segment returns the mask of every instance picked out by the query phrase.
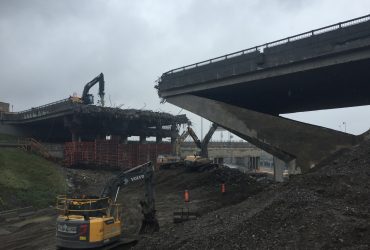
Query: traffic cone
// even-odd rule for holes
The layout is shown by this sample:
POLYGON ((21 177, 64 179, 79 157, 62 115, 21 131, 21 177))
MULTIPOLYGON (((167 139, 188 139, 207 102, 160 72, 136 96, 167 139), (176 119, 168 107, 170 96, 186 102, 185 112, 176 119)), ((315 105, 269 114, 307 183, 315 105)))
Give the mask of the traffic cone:
POLYGON ((221 193, 224 194, 225 194, 226 190, 225 187, 225 183, 222 183, 221 186, 221 193))
POLYGON ((189 202, 190 198, 189 200, 189 194, 188 190, 185 190, 184 195, 184 200, 185 202, 189 202))

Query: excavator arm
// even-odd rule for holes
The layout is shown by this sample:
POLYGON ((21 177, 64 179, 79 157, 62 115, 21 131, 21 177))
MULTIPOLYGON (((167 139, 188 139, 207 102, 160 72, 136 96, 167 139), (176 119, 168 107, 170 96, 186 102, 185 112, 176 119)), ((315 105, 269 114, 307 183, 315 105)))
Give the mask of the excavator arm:
POLYGON ((105 85, 104 77, 103 73, 100 73, 99 75, 85 85, 82 96, 82 100, 84 104, 93 104, 93 98, 92 94, 89 94, 89 90, 97 83, 99 83, 99 93, 98 93, 100 97, 101 106, 104 106, 105 103, 104 100, 105 91, 104 93, 105 85))
POLYGON ((218 126, 217 124, 213 123, 208 132, 204 138, 201 144, 201 156, 207 158, 208 158, 208 145, 211 138, 216 130, 218 126))
POLYGON ((199 149, 201 149, 202 145, 201 141, 199 139, 196 135, 192 128, 189 125, 188 130, 189 135, 192 137, 192 138, 194 142, 199 149))
POLYGON ((218 126, 217 124, 213 123, 211 127, 204 138, 202 142, 199 139, 194 132, 191 127, 188 127, 188 132, 192 138, 196 145, 200 150, 200 156, 205 157, 203 158, 208 158, 208 144, 211 138, 216 130, 218 126))
POLYGON ((159 225, 156 216, 153 177, 154 173, 153 166, 151 162, 146 163, 122 172, 108 182, 101 193, 101 198, 105 197, 109 197, 115 202, 116 202, 120 189, 120 188, 128 185, 131 183, 139 181, 144 179, 145 187, 145 199, 140 202, 142 209, 143 216, 144 216, 140 230, 140 233, 145 233, 159 231, 159 225))
POLYGON ((175 151, 176 156, 180 156, 180 147, 181 145, 185 140, 188 136, 189 135, 189 131, 187 130, 185 130, 177 139, 175 144, 175 148, 174 153, 175 151))

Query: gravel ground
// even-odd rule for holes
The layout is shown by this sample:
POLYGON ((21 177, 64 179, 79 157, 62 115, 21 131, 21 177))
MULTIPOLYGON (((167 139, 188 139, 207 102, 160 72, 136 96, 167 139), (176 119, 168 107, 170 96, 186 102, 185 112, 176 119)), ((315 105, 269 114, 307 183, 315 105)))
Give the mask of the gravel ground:
POLYGON ((224 207, 204 215, 196 221, 190 221, 180 225, 171 225, 156 234, 146 237, 139 241, 135 249, 370 249, 370 142, 366 141, 360 145, 343 152, 327 164, 313 170, 309 173, 291 178, 289 182, 277 185, 272 185, 263 192, 248 198, 239 204, 224 207))
MULTIPOLYGON (((183 199, 183 194, 185 189, 189 190, 191 200, 189 206, 190 210, 203 216, 212 211, 241 202, 250 196, 263 191, 264 187, 268 185, 268 182, 258 182, 253 178, 241 173, 238 171, 225 168, 219 169, 212 169, 202 172, 189 172, 182 168, 157 171, 155 175, 156 206, 157 214, 161 229, 165 231, 173 225, 173 212, 178 211, 185 207, 183 199), (226 192, 223 196, 221 192, 221 183, 226 183, 226 192)), ((55 249, 55 222, 56 214, 54 209, 50 208, 47 212, 47 217, 43 214, 24 222, 20 225, 13 223, 0 223, 0 249, 42 249, 44 250, 55 249)), ((123 210, 123 236, 131 236, 136 235, 141 224, 142 216, 139 201, 144 197, 144 187, 142 183, 136 183, 121 189, 118 202, 122 204, 123 210)), ((115 173, 106 171, 87 170, 77 169, 62 169, 66 176, 69 190, 71 194, 99 194, 106 183, 115 173)))
MULTIPOLYGON (((142 236, 134 249, 370 249, 370 140, 337 155, 331 160, 309 173, 291 178, 288 183, 272 184, 266 180, 257 182, 254 178, 229 169, 213 169, 203 172, 188 172, 181 168, 156 171, 156 207, 161 229, 157 234, 142 236), (183 194, 185 189, 189 190, 191 201, 189 205, 191 210, 200 214, 199 219, 179 224, 172 224, 172 213, 184 207, 183 194), (226 183, 226 194, 221 195, 220 186, 222 182, 226 183)), ((52 209, 27 222, 0 224, 0 249, 55 249, 54 239, 55 231, 55 213, 52 209)), ((138 204, 143 195, 143 184, 135 184, 122 189, 119 200, 123 207, 123 236, 137 233, 142 218, 138 204)), ((92 194, 99 193, 105 183, 115 173, 89 170, 65 170, 69 185, 73 192, 92 194)))

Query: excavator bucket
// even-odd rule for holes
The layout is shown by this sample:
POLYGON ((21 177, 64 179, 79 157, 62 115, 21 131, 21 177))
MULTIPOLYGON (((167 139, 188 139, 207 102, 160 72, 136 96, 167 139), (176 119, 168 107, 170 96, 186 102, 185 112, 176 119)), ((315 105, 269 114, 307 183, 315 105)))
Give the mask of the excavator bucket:
POLYGON ((178 212, 174 212, 173 215, 173 222, 176 223, 180 223, 191 220, 196 220, 198 218, 198 214, 194 212, 190 212, 189 209, 182 209, 182 210, 178 212))
POLYGON ((159 230, 159 225, 158 221, 156 217, 156 211, 154 208, 154 201, 150 203, 150 205, 146 202, 145 201, 141 201, 140 204, 142 208, 143 218, 141 226, 139 232, 139 234, 149 234, 160 231, 159 230))
POLYGON ((156 218, 148 220, 143 218, 142 223, 139 233, 140 234, 151 234, 159 231, 159 224, 156 218))

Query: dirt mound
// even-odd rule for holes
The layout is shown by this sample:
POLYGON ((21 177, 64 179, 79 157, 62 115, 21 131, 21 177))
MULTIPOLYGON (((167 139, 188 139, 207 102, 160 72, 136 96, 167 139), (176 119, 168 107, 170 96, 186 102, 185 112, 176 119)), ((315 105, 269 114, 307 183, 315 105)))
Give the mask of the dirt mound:
POLYGON ((367 141, 349 150, 327 164, 307 174, 293 177, 289 182, 274 186, 269 189, 232 206, 227 206, 204 215, 196 221, 191 221, 179 226, 172 225, 158 233, 141 240, 136 248, 141 249, 247 249, 265 248, 276 249, 317 249, 324 248, 369 249, 370 243, 370 142, 367 141))
MULTIPOLYGON (((223 207, 238 203, 244 200, 248 197, 261 191, 266 184, 259 183, 246 175, 236 170, 231 170, 227 168, 217 168, 201 172, 190 172, 182 168, 161 170, 155 173, 155 182, 156 204, 157 214, 160 225, 163 229, 173 225, 173 212, 179 211, 186 206, 184 202, 184 191, 188 189, 190 196, 190 201, 188 206, 191 211, 203 215, 223 207), (221 183, 225 183, 226 189, 226 194, 221 194, 221 183)), ((123 217, 126 226, 125 231, 129 233, 135 233, 141 223, 142 215, 138 205, 140 200, 143 199, 144 189, 141 183, 128 186, 123 189, 118 200, 122 203, 124 212, 123 217)))

